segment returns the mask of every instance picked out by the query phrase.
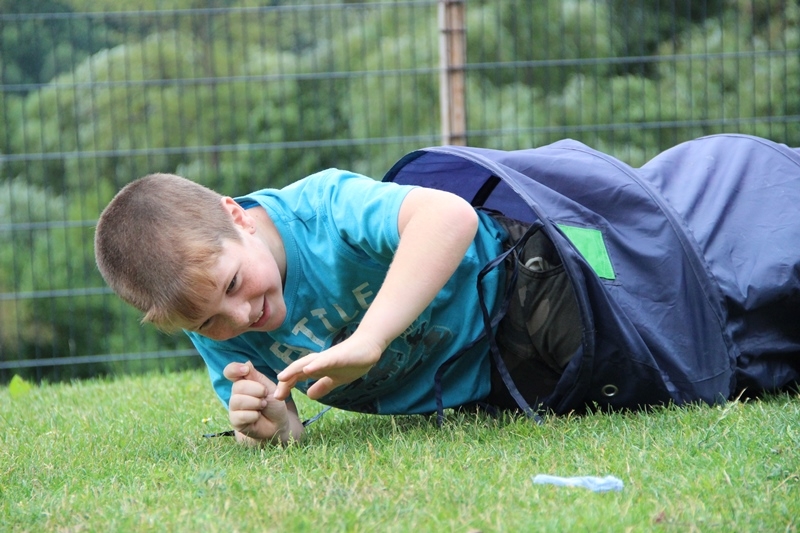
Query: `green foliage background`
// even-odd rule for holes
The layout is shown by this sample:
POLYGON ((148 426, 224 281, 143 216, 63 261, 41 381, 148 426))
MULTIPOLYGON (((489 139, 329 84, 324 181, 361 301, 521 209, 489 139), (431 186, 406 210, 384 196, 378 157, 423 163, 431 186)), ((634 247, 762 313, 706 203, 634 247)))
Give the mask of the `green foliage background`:
MULTIPOLYGON (((177 172, 233 196, 261 187, 278 187, 332 165, 379 177, 408 150, 439 143, 438 27, 435 1, 135 0, 121 4, 113 0, 0 0, 0 343, 0 382, 16 374, 53 380, 113 372, 197 365, 195 357, 126 362, 130 353, 177 353, 190 347, 183 337, 166 337, 137 324, 137 315, 108 293, 93 264, 93 222, 117 189, 132 179, 153 171, 177 172), (92 357, 95 364, 12 368, 7 361, 92 357)), ((508 149, 527 148, 570 136, 636 165, 682 140, 722 131, 749 133, 800 146, 800 7, 795 0, 673 0, 669 2, 610 0, 467 0, 467 113, 469 145, 508 149)))

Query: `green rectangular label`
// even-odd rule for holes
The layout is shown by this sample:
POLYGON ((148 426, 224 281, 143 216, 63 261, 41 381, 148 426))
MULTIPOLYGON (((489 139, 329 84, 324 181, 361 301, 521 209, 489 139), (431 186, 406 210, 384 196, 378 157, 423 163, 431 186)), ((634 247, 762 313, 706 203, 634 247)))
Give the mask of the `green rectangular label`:
POLYGON ((602 232, 596 229, 572 226, 561 224, 557 225, 569 239, 593 269, 598 276, 603 279, 614 280, 616 276, 603 238, 602 232))

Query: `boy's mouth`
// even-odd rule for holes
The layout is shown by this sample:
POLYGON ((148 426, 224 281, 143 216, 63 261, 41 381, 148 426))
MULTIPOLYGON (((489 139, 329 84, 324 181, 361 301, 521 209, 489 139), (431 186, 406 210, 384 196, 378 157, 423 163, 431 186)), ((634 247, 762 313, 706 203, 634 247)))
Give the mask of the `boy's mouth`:
POLYGON ((259 316, 257 320, 250 325, 251 328, 259 328, 263 326, 269 318, 269 314, 267 312, 267 301, 265 296, 263 301, 262 308, 259 316))

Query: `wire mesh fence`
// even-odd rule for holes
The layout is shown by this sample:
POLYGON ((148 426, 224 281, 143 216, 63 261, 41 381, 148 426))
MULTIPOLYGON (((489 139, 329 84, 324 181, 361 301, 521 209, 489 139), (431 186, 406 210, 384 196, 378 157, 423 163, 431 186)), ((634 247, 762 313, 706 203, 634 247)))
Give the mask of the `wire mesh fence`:
MULTIPOLYGON (((59 380, 112 373, 183 368, 199 364, 199 358, 183 335, 167 336, 140 325, 138 313, 126 307, 104 286, 93 261, 93 228, 100 211, 119 188, 135 178, 156 171, 178 173, 232 196, 265 187, 279 187, 332 165, 379 178, 406 152, 442 142, 440 86, 441 82, 439 0, 345 1, 142 0, 121 6, 112 0, 0 0, 0 382, 17 373, 33 379, 59 380)), ((465 62, 462 67, 466 144, 505 149, 529 148, 570 136, 637 166, 663 149, 690 138, 722 131, 754 134, 800 146, 800 5, 790 0, 569 0, 465 0, 465 62)))

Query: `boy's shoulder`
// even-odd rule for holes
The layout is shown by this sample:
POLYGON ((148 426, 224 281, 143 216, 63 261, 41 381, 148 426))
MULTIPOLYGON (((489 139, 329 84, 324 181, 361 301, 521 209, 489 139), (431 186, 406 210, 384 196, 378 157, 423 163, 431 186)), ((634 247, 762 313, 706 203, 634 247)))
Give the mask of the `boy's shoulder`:
POLYGON ((289 198, 300 196, 312 197, 321 195, 325 191, 337 188, 349 180, 365 180, 369 182, 376 182, 373 179, 353 172, 334 168, 330 168, 307 176, 284 186, 280 188, 266 188, 254 191, 236 199, 244 201, 262 197, 289 198))
POLYGON ((302 217, 302 213, 313 214, 321 208, 328 209, 336 205, 360 204, 370 199, 377 199, 389 192, 404 187, 393 183, 385 183, 351 171, 331 168, 310 175, 279 189, 269 188, 259 190, 235 199, 239 204, 246 208, 257 205, 279 207, 302 217))

